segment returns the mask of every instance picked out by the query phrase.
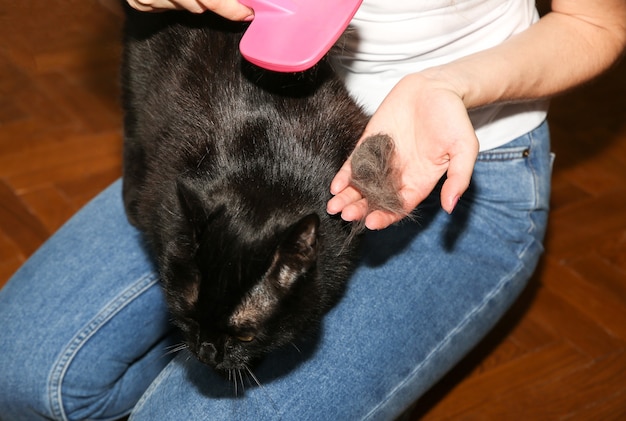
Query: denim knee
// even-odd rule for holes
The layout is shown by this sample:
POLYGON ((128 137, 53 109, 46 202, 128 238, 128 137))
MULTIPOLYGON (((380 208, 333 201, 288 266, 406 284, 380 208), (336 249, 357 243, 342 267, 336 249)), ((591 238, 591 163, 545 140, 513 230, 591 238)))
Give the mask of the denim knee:
POLYGON ((166 305, 151 256, 144 249, 141 236, 126 220, 121 199, 121 185, 118 181, 101 194, 76 215, 27 261, 0 292, 0 351, 0 416, 10 420, 63 419, 113 419, 129 411, 149 384, 169 360, 163 347, 169 345, 171 328, 166 305))

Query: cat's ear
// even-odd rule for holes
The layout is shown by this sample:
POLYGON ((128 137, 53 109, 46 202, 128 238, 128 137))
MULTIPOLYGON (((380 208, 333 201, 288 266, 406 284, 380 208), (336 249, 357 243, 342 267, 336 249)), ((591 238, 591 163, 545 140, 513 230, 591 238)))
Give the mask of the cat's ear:
POLYGON ((313 266, 317 260, 319 244, 318 240, 320 220, 316 214, 311 214, 302 218, 289 229, 286 236, 280 244, 277 250, 275 260, 276 278, 273 278, 274 285, 284 290, 289 290, 297 280, 313 266))
MULTIPOLYGON (((320 220, 317 214, 311 214, 304 217, 291 227, 286 237, 282 242, 279 248, 279 254, 281 263, 283 267, 289 267, 293 276, 297 273, 302 273, 310 268, 316 262, 318 254, 318 242, 320 220)), ((282 284, 289 283, 284 279, 279 282, 282 284)))

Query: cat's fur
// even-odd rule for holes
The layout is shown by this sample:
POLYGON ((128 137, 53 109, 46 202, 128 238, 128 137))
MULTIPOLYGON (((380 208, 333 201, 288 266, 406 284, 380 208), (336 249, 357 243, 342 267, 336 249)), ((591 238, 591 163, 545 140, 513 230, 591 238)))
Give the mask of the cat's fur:
POLYGON ((324 61, 311 70, 300 74, 280 74, 261 70, 241 60, 237 45, 245 24, 228 22, 209 13, 198 16, 182 12, 152 14, 138 13, 128 9, 122 77, 125 122, 124 200, 129 220, 144 232, 157 258, 167 301, 175 324, 181 329, 186 345, 201 361, 221 370, 242 369, 269 351, 290 342, 317 326, 322 316, 340 297, 354 260, 355 242, 350 242, 350 227, 339 218, 326 213, 330 182, 353 148, 368 120, 324 61))

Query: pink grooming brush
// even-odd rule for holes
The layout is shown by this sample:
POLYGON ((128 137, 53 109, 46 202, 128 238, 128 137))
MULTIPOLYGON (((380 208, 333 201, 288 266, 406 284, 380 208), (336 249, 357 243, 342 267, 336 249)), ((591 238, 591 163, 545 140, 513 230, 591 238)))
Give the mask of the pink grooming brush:
POLYGON ((297 72, 305 70, 316 64, 329 50, 346 28, 363 0, 238 0, 244 5, 254 10, 254 18, 241 40, 240 51, 247 60, 261 67, 278 72, 297 72))

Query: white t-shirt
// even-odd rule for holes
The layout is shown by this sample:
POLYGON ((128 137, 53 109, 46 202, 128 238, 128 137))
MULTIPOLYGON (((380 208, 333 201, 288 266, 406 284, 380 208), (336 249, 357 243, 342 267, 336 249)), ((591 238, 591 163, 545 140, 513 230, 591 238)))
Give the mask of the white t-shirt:
MULTIPOLYGON (((351 26, 333 54, 333 63, 354 98, 372 115, 387 94, 403 76, 434 66, 443 64, 467 55, 499 44, 508 38, 532 25, 538 18, 534 0, 364 0, 352 21, 351 26)), ((500 146, 535 128, 545 119, 547 111, 547 101, 531 101, 525 102, 490 105, 470 112, 470 116, 480 142, 480 150, 487 150, 500 146)))

